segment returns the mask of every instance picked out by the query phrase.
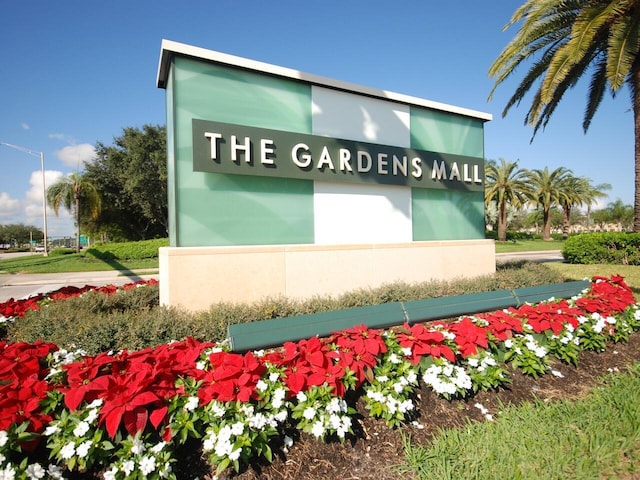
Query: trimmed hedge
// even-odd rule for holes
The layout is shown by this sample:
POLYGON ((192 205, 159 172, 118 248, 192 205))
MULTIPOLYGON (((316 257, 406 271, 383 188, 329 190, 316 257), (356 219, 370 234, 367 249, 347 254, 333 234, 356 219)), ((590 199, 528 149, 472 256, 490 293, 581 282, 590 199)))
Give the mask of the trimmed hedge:
POLYGON ((90 248, 86 251, 86 255, 94 257, 104 261, 117 260, 140 260, 158 257, 158 248, 170 245, 167 238, 131 242, 111 243, 100 245, 90 248))
POLYGON ((566 262, 574 264, 607 264, 640 265, 640 233, 612 232, 604 232, 602 233, 590 233, 571 236, 564 243, 562 252, 566 262))
POLYGON ((70 349, 81 348, 92 354, 111 350, 116 351, 124 349, 134 350, 163 344, 190 336, 198 340, 219 342, 225 340, 227 324, 239 323, 385 303, 515 288, 560 282, 564 280, 560 274, 543 265, 535 263, 514 262, 500 265, 494 275, 454 281, 433 281, 415 284, 395 283, 372 289, 365 289, 348 292, 338 297, 319 296, 303 301, 280 298, 268 298, 258 302, 245 304, 221 303, 212 305, 208 311, 193 313, 177 308, 158 306, 159 286, 150 286, 119 292, 112 296, 92 292, 76 298, 51 302, 39 310, 30 312, 7 326, 6 340, 32 342, 42 339, 70 349))

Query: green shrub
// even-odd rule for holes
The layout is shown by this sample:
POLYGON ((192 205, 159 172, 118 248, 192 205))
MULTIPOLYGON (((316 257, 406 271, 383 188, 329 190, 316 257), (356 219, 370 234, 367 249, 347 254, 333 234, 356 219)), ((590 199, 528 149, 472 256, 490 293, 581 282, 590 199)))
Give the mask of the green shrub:
POLYGON ((225 340, 227 324, 248 322, 400 301, 409 301, 422 299, 561 282, 563 277, 546 266, 536 263, 514 262, 499 265, 496 274, 453 281, 434 281, 412 284, 397 282, 376 288, 355 290, 337 297, 319 296, 303 301, 280 298, 269 298, 250 304, 217 303, 204 312, 193 313, 177 308, 158 306, 159 287, 152 286, 119 292, 112 296, 91 292, 77 298, 51 302, 8 325, 6 335, 8 340, 33 342, 39 339, 51 341, 64 348, 82 348, 90 354, 125 349, 138 349, 162 344, 190 336, 199 340, 219 342, 225 340))
POLYGON ((133 242, 109 243, 92 247, 86 251, 86 255, 94 257, 104 261, 123 260, 140 260, 158 257, 158 248, 168 246, 168 239, 164 238, 162 239, 157 239, 133 242))
POLYGON ((60 256, 72 254, 76 253, 76 250, 72 248, 56 248, 52 250, 49 253, 50 256, 60 256))
POLYGON ((568 263, 579 264, 607 264, 640 265, 640 233, 614 232, 605 232, 603 233, 591 233, 572 236, 565 241, 562 252, 565 259, 568 263))

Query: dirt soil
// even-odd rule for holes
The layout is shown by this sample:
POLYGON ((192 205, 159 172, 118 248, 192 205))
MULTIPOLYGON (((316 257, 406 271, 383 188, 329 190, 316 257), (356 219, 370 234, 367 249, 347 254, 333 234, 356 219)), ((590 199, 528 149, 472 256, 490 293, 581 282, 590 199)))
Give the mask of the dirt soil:
MULTIPOLYGON (((465 400, 448 401, 436 396, 432 391, 424 389, 420 392, 417 421, 423 428, 411 425, 395 430, 388 428, 383 421, 370 418, 361 401, 356 401, 359 417, 352 436, 343 443, 337 442, 323 443, 306 434, 296 436, 294 445, 286 453, 279 451, 272 464, 253 465, 238 474, 229 470, 218 476, 218 480, 276 480, 287 479, 396 480, 400 477, 393 467, 403 462, 402 433, 410 435, 413 443, 426 445, 439 428, 453 428, 462 426, 469 420, 476 422, 486 421, 481 411, 473 405, 479 403, 495 416, 500 410, 500 405, 518 404, 537 398, 547 401, 581 398, 598 383, 602 376, 612 372, 623 371, 632 363, 640 361, 640 333, 634 333, 628 342, 608 345, 607 350, 599 353, 583 352, 580 356, 578 368, 557 362, 553 368, 563 374, 562 378, 549 373, 538 379, 523 375, 517 371, 510 371, 511 385, 496 391, 479 393, 465 400)), ((180 479, 214 480, 216 476, 199 457, 199 452, 187 447, 174 469, 180 479)))

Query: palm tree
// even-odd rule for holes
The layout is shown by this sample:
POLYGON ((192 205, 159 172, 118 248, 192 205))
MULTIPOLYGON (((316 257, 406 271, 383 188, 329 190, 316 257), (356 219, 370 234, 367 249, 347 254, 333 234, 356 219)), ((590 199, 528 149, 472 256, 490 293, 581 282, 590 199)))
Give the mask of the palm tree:
POLYGON ((490 94, 490 100, 498 85, 508 78, 523 62, 534 59, 530 68, 503 110, 504 117, 511 107, 520 103, 532 87, 537 83, 537 90, 533 96, 531 105, 525 117, 526 122, 534 128, 534 137, 539 128, 546 126, 565 92, 574 86, 587 71, 592 72, 590 87, 582 128, 586 132, 606 90, 614 94, 625 84, 630 87, 635 131, 635 170, 634 231, 640 232, 640 0, 527 0, 525 4, 518 8, 504 29, 520 23, 519 31, 489 68, 489 75, 497 80, 490 94))
MULTIPOLYGON (((607 195, 597 188, 599 186, 593 186, 590 179, 583 177, 575 177, 570 175, 563 180, 561 186, 560 205, 563 211, 563 238, 568 239, 571 222, 571 213, 574 206, 587 205, 588 210, 596 197, 600 196, 603 197, 607 195)), ((599 187, 605 188, 608 184, 604 184, 599 187)))
POLYGON ((505 242, 506 240, 508 204, 517 208, 521 207, 526 202, 528 187, 526 180, 526 171, 518 168, 518 161, 514 162, 506 161, 501 157, 499 165, 492 161, 488 162, 485 168, 485 202, 488 206, 491 202, 496 202, 498 213, 498 241, 505 242))
POLYGON ((543 219, 542 240, 551 240, 551 209, 556 206, 560 206, 567 196, 563 187, 571 176, 571 171, 563 167, 559 167, 550 172, 546 166, 544 170, 536 169, 526 172, 527 180, 530 186, 528 194, 530 200, 534 204, 542 211, 543 219))
POLYGON ((76 227, 76 251, 80 251, 80 224, 81 200, 83 203, 83 211, 88 211, 92 218, 96 219, 100 212, 101 206, 101 199, 99 194, 93 184, 85 180, 82 175, 74 172, 51 185, 47 190, 47 202, 57 216, 59 211, 60 206, 63 206, 73 214, 76 227))

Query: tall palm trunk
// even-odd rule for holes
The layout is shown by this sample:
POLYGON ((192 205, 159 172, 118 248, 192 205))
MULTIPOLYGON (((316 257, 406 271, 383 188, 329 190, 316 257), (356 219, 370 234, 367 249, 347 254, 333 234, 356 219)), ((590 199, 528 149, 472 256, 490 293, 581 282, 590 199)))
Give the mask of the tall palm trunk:
POLYGON ((74 198, 76 218, 75 220, 76 224, 76 252, 80 252, 80 220, 79 199, 80 195, 79 188, 74 188, 74 198))
POLYGON ((632 82, 633 106, 634 123, 635 145, 635 175, 634 208, 634 217, 633 232, 640 232, 640 58, 636 58, 632 74, 633 78, 632 82))
POLYGON ((551 234, 551 215, 550 210, 544 208, 543 213, 543 223, 542 236, 542 240, 550 240, 552 239, 551 234))
POLYGON ((502 242, 506 242, 507 232, 507 209, 506 200, 503 199, 500 203, 499 207, 498 220, 498 241, 502 242))
POLYGON ((566 239, 565 240, 569 237, 570 229, 570 221, 571 209, 571 205, 567 204, 563 204, 563 239, 566 239))

